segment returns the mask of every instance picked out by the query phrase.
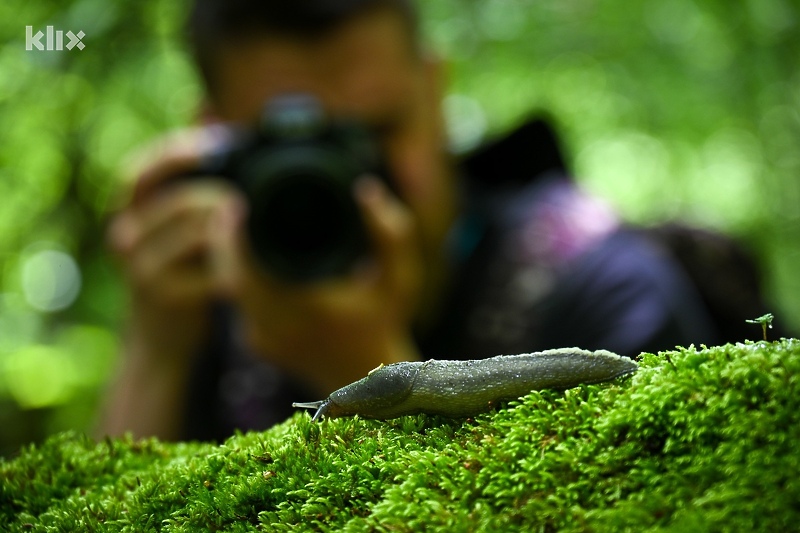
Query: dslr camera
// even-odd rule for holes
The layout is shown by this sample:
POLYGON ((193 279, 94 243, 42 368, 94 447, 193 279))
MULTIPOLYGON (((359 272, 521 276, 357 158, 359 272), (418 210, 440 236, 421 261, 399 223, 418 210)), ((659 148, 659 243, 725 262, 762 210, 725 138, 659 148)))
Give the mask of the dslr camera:
POLYGON ((361 176, 369 174, 389 184, 385 161, 376 139, 365 126, 355 121, 330 117, 325 114, 319 101, 311 95, 295 94, 277 97, 267 102, 255 127, 235 131, 231 142, 209 157, 191 176, 220 176, 236 186, 246 198, 250 209, 245 229, 255 255, 264 268, 284 281, 305 283, 346 274, 355 261, 369 253, 369 237, 353 194, 353 184, 361 176))

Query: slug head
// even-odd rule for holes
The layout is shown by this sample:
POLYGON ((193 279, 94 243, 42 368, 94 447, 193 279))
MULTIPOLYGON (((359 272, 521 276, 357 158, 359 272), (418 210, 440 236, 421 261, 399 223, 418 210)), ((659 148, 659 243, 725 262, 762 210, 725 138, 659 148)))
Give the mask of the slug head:
POLYGON ((403 362, 380 367, 372 372, 366 377, 335 391, 325 400, 317 402, 295 403, 294 407, 314 408, 318 409, 311 420, 318 420, 321 416, 335 418, 345 416, 359 415, 365 418, 384 418, 384 413, 393 409, 411 394, 414 382, 422 363, 416 362, 403 362))
POLYGON ((422 364, 417 362, 403 362, 380 367, 365 377, 332 393, 327 400, 329 403, 325 415, 330 417, 349 416, 357 414, 365 418, 382 418, 385 410, 394 408, 410 395, 413 387, 414 381, 422 364))

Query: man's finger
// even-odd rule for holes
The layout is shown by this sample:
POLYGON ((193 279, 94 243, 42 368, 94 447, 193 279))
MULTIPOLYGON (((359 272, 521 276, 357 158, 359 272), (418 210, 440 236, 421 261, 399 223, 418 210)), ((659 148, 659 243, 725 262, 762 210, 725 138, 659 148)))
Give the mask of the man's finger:
POLYGON ((207 180, 200 182, 174 184, 160 194, 139 205, 130 207, 122 212, 113 220, 109 229, 109 244, 116 250, 122 252, 136 246, 137 242, 150 240, 152 236, 161 233, 165 227, 185 224, 187 220, 198 219, 207 220, 217 205, 224 202, 226 197, 231 194, 230 188, 222 182, 207 180))
POLYGON ((245 221, 248 214, 246 201, 238 194, 231 194, 223 203, 218 206, 209 222, 209 228, 212 246, 212 268, 219 287, 231 297, 236 298, 237 294, 245 291, 244 287, 249 286, 251 277, 255 276, 252 255, 250 251, 245 228, 245 221))
POLYGON ((208 300, 214 292, 214 281, 206 269, 198 267, 192 267, 185 265, 173 264, 166 270, 161 271, 158 278, 151 280, 151 286, 159 288, 158 298, 165 304, 185 309, 187 305, 197 305, 208 300))
POLYGON ((230 139, 231 134, 229 129, 223 126, 207 126, 189 129, 174 133, 134 155, 129 164, 130 168, 136 169, 131 202, 137 204, 150 197, 169 180, 197 169, 208 155, 221 149, 230 139))
POLYGON ((414 222, 410 210, 398 199, 393 196, 385 185, 373 177, 364 177, 357 182, 355 190, 356 198, 362 209, 366 226, 371 236, 384 282, 389 284, 396 290, 411 290, 418 274, 419 253, 416 247, 414 222))

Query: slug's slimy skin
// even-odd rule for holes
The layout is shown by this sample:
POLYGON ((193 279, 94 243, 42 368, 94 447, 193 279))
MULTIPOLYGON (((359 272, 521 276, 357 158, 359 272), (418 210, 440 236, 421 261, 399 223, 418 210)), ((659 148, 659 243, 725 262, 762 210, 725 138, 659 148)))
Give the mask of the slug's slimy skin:
POLYGON ((316 402, 294 403, 294 407, 317 409, 313 417, 315 421, 324 416, 332 418, 357 415, 365 418, 386 419, 417 413, 437 414, 453 417, 468 417, 486 411, 499 401, 516 399, 534 390, 549 389, 566 389, 582 384, 590 384, 606 381, 635 372, 638 366, 633 360, 602 350, 591 352, 576 348, 566 348, 520 355, 498 356, 481 360, 455 361, 431 360, 423 362, 402 362, 379 367, 362 379, 333 392, 326 400, 316 402))

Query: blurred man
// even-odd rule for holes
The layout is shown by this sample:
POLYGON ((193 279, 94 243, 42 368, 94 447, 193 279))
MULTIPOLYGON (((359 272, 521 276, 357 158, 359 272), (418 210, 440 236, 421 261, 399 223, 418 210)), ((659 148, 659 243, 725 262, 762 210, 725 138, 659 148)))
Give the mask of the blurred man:
POLYGON ((291 414, 290 402, 321 398, 381 364, 427 358, 475 358, 564 346, 610 349, 630 356, 683 344, 715 341, 715 331, 693 288, 667 254, 637 234, 624 229, 604 203, 582 193, 564 174, 563 164, 542 123, 529 125, 457 166, 448 155, 440 104, 442 93, 441 64, 420 45, 414 7, 406 0, 283 1, 279 0, 196 0, 189 22, 190 40, 207 90, 202 126, 166 137, 142 157, 130 201, 112 223, 108 238, 122 261, 131 292, 131 311, 121 378, 112 391, 104 431, 175 438, 222 438, 235 429, 265 428, 291 414), (351 188, 370 238, 370 252, 345 274, 307 283, 288 282, 258 263, 244 228, 258 205, 251 205, 223 179, 175 179, 196 169, 228 136, 226 124, 256 124, 266 102, 287 94, 313 94, 329 116, 356 118, 377 136, 390 168, 390 187, 375 176, 362 175, 351 188))

